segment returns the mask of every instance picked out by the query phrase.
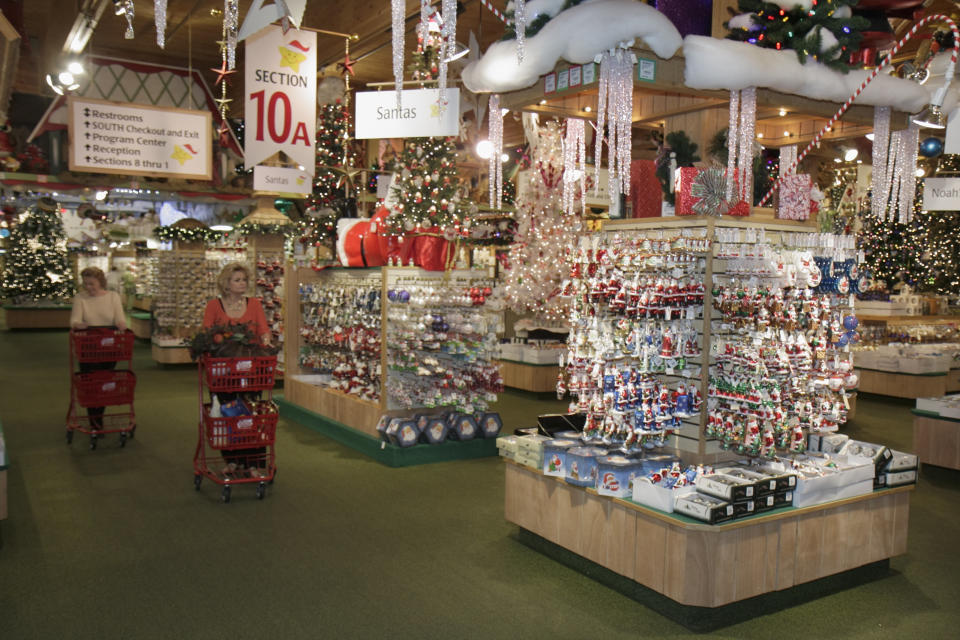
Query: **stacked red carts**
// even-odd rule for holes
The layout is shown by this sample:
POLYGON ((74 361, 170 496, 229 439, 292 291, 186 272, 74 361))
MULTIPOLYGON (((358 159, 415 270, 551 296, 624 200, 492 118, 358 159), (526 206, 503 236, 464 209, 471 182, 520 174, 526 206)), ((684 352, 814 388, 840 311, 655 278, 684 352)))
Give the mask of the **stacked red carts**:
POLYGON ((136 427, 134 407, 134 393, 136 385, 136 377, 132 370, 132 356, 135 337, 131 330, 120 331, 112 328, 94 328, 70 331, 70 362, 71 382, 70 401, 66 421, 66 440, 68 444, 72 443, 74 431, 90 435, 90 450, 96 449, 98 439, 109 433, 120 433, 120 447, 125 446, 127 438, 133 438, 136 427), (126 368, 113 369, 119 362, 126 362, 126 368))
POLYGON ((272 399, 277 356, 265 356, 230 358, 218 358, 202 356, 198 366, 199 388, 199 437, 194 459, 194 487, 199 491, 204 476, 222 487, 221 498, 225 503, 230 501, 231 487, 241 484, 255 484, 257 499, 264 499, 267 484, 272 484, 277 471, 274 449, 278 410, 272 399))

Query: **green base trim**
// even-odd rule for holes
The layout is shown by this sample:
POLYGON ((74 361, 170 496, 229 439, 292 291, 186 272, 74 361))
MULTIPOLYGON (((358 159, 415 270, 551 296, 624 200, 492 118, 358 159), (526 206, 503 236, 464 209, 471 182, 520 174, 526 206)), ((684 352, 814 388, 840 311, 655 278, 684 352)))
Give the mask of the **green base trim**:
POLYGON ((419 444, 409 447, 400 447, 376 438, 288 401, 282 395, 276 394, 272 397, 279 407, 281 416, 299 423, 341 444, 368 456, 389 467, 401 467, 432 463, 497 456, 496 438, 480 438, 462 442, 449 440, 437 445, 419 444))
POLYGON ((576 571, 626 596, 695 632, 709 632, 775 612, 891 575, 889 558, 780 591, 775 591, 714 608, 684 605, 662 594, 593 562, 532 532, 520 527, 516 537, 519 542, 576 571))
POLYGON ((127 314, 132 318, 135 318, 139 320, 148 320, 148 321, 152 319, 152 315, 150 312, 140 311, 131 311, 127 314))
POLYGON ((912 373, 906 372, 882 370, 858 366, 854 366, 855 370, 864 370, 893 375, 905 375, 923 377, 934 377, 947 376, 948 372, 912 373))
POLYGON ((911 409, 911 413, 918 416, 925 417, 948 422, 960 422, 960 419, 956 418, 948 417, 944 417, 937 413, 932 411, 916 409, 911 409))
POLYGON ((501 362, 505 362, 513 364, 534 367, 559 367, 559 362, 547 363, 531 363, 505 358, 494 358, 501 362))

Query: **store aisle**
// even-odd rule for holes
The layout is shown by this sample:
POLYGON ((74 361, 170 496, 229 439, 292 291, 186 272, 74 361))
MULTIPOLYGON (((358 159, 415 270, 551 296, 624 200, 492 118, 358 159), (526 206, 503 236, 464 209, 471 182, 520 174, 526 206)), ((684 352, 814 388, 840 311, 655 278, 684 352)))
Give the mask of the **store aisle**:
MULTIPOLYGON (((197 384, 195 369, 155 366, 144 343, 136 348, 138 436, 121 450, 110 436, 92 453, 80 435, 69 448, 63 440, 68 384, 65 332, 0 332, 0 410, 11 458, 9 474, 10 519, 0 522, 0 636, 6 640, 64 638, 479 638, 672 637, 690 635, 683 627, 516 542, 514 527, 503 520, 503 471, 498 459, 463 461, 396 469, 386 468, 297 424, 281 419, 277 441, 279 476, 263 502, 255 500, 252 487, 237 487, 230 505, 221 505, 216 487, 205 482, 199 494, 193 490, 191 460, 196 442, 197 384)), ((894 560, 890 577, 720 630, 713 636, 734 638, 805 637, 952 637, 960 621, 955 605, 960 598, 960 556, 948 543, 960 536, 960 473, 928 467, 912 500, 909 555, 894 560)), ((863 398, 850 434, 908 449, 910 445, 909 405, 863 398)), ((500 407, 509 428, 532 422, 536 413, 566 404, 513 392, 504 395, 500 407)))

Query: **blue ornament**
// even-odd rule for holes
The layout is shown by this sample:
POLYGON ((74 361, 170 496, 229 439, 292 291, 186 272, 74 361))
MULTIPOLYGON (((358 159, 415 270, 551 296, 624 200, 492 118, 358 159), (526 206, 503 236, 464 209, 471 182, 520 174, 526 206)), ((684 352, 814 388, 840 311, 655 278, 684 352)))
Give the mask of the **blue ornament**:
POLYGON ((944 144, 941 139, 934 137, 929 137, 921 141, 919 150, 921 155, 928 158, 933 158, 938 156, 943 152, 944 144))
POLYGON ((401 290, 398 294, 398 299, 401 303, 405 303, 409 302, 410 296, 409 292, 405 290, 401 290))
POLYGON ((388 299, 392 302, 396 302, 398 298, 398 295, 396 291, 392 289, 389 289, 387 295, 388 299))
POLYGON ((843 318, 843 327, 849 331, 855 330, 858 326, 859 322, 855 315, 848 315, 843 318))
POLYGON ((835 342, 836 346, 842 348, 848 345, 849 341, 849 334, 845 333, 839 335, 835 342))
POLYGON ((849 331, 843 335, 847 336, 847 337, 850 344, 856 344, 860 341, 860 336, 858 332, 854 331, 849 331))

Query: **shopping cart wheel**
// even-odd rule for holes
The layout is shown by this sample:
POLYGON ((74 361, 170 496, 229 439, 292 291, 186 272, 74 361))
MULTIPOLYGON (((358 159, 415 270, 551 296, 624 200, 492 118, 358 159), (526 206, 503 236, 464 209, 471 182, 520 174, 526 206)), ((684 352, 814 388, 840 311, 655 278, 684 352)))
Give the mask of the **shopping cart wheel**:
POLYGON ((95 450, 97 447, 97 438, 98 438, 96 434, 91 434, 90 442, 89 446, 90 450, 95 450))
POLYGON ((202 475, 200 474, 195 474, 194 479, 195 490, 198 491, 200 490, 202 479, 202 475))
POLYGON ((128 435, 129 439, 134 439, 135 435, 136 427, 135 423, 130 429, 128 435))
POLYGON ((66 432, 66 441, 69 446, 72 443, 73 439, 73 430, 71 429, 67 429, 66 432))
POLYGON ((120 444, 121 448, 125 447, 127 440, 127 432, 126 434, 125 432, 120 434, 120 444))
POLYGON ((263 481, 257 484, 256 494, 257 498, 261 500, 265 497, 266 491, 266 485, 263 481))
POLYGON ((221 494, 221 498, 222 502, 226 503, 230 503, 231 490, 231 486, 224 486, 221 494))

